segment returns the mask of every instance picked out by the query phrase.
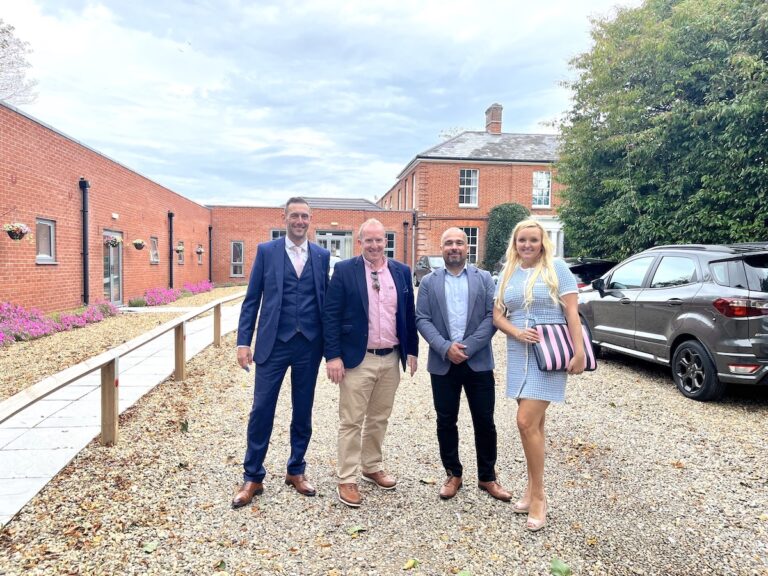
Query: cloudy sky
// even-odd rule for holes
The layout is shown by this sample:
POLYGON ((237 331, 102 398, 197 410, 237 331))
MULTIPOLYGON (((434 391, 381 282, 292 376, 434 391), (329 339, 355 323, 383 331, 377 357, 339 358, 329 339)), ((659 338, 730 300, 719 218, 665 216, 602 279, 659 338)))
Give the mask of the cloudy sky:
POLYGON ((31 43, 31 76, 38 81, 36 102, 18 107, 27 113, 167 187, 204 204, 280 205, 290 195, 379 198, 394 184, 397 174, 416 154, 442 141, 439 134, 452 129, 483 130, 485 109, 496 101, 504 106, 504 132, 553 132, 551 124, 568 106, 568 93, 558 85, 571 75, 567 61, 590 48, 589 18, 611 16, 616 6, 638 6, 641 0, 303 0, 11 0, 3 3, 0 18, 16 27, 16 36, 31 43))

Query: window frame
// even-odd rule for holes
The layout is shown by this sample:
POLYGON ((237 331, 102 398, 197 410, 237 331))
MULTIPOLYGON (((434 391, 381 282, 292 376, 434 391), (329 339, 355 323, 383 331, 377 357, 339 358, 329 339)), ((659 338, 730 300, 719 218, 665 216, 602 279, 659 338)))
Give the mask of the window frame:
POLYGON ((177 265, 184 265, 185 261, 185 257, 184 256, 186 249, 184 242, 180 240, 176 242, 176 246, 180 246, 183 248, 181 251, 177 251, 177 265))
POLYGON ((384 253, 387 258, 395 259, 396 247, 395 232, 385 232, 385 236, 386 242, 384 250, 384 253))
POLYGON ((159 252, 159 241, 158 237, 150 236, 150 251, 149 249, 150 264, 156 265, 160 263, 159 252))
POLYGON ((286 236, 287 232, 285 228, 281 228, 283 229, 274 229, 270 230, 270 238, 271 240, 275 240, 286 236))
POLYGON ((459 189, 458 206, 461 208, 474 208, 478 207, 479 197, 479 169, 459 168, 459 189), (465 182, 468 177, 470 182, 465 182), (463 198, 468 201, 462 201, 463 198))
POLYGON ((197 258, 197 264, 202 266, 203 262, 203 245, 198 243, 197 246, 196 250, 197 258))
POLYGON ((35 263, 44 265, 57 264, 56 255, 56 221, 48 218, 36 217, 35 222, 35 232, 36 254, 35 263), (40 254, 40 243, 41 236, 37 229, 40 225, 49 227, 49 242, 48 247, 51 254, 40 254))
POLYGON ((230 272, 229 277, 240 278, 245 277, 244 271, 245 249, 245 242, 241 240, 231 240, 230 243, 230 266, 229 264, 230 272), (240 247, 241 261, 237 262, 234 259, 234 245, 239 243, 240 247), (234 271, 235 266, 240 266, 240 273, 236 274, 234 271))
POLYGON ((552 207, 552 174, 551 170, 541 170, 532 172, 532 200, 531 205, 533 209, 547 209, 552 207), (546 175, 546 197, 547 203, 537 203, 537 198, 543 198, 543 188, 539 182, 537 187, 537 176, 541 177, 541 175, 546 175))
POLYGON ((459 227, 459 229, 463 230, 467 236, 467 262, 476 265, 478 260, 479 246, 479 227, 459 227))

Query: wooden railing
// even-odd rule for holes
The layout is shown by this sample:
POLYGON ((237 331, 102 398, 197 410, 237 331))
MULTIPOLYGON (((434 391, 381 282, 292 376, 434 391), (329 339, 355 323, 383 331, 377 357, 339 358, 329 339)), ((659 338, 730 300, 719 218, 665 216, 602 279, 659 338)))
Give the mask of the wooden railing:
POLYGON ((24 409, 69 384, 97 370, 101 369, 101 443, 105 445, 115 445, 118 440, 118 416, 119 358, 124 356, 174 329, 174 377, 176 381, 183 381, 186 376, 186 323, 191 320, 213 309, 213 345, 220 348, 222 339, 221 320, 221 305, 245 296, 245 291, 219 299, 167 322, 148 332, 118 346, 42 380, 0 403, 0 423, 4 422, 24 409))

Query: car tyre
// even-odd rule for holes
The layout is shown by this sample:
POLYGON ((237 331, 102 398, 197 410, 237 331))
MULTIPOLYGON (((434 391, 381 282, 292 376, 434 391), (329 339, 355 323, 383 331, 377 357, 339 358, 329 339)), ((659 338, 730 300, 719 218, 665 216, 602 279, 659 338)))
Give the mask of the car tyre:
POLYGON ((672 376, 679 391, 685 396, 694 400, 705 401, 719 399, 723 394, 727 385, 719 380, 716 369, 707 351, 702 344, 695 340, 689 340, 680 344, 674 352, 672 364, 672 376))

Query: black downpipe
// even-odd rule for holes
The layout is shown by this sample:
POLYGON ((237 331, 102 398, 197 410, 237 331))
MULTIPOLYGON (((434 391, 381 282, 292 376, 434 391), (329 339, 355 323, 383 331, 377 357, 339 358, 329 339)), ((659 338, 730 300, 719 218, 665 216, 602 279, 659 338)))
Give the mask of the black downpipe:
POLYGON ((173 222, 174 214, 172 211, 168 211, 169 240, 169 288, 174 288, 174 255, 173 222))
POLYGON ((82 177, 79 180, 79 187, 82 193, 82 257, 83 279, 83 290, 82 299, 85 306, 89 305, 89 230, 88 222, 89 208, 89 191, 90 183, 82 177))
POLYGON ((403 243, 403 257, 402 262, 407 265, 408 259, 407 260, 408 248, 408 231, 409 221, 403 221, 403 232, 404 236, 403 243))
POLYGON ((212 245, 213 247, 212 241, 213 241, 212 237, 212 233, 213 227, 209 225, 208 228, 208 244, 209 264, 208 266, 209 282, 212 282, 212 245))

